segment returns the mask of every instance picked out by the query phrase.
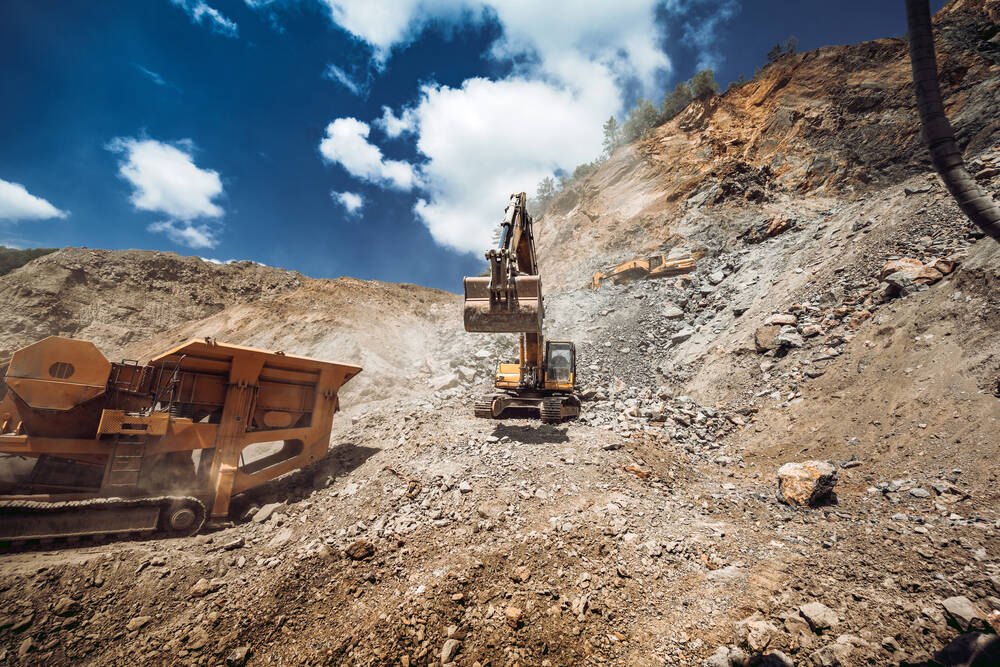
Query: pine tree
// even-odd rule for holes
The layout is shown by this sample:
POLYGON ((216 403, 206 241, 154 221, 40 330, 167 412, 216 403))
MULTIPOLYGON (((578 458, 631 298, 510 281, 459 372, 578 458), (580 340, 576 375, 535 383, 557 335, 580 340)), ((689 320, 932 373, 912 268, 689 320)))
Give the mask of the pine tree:
POLYGON ((688 82, 682 82, 677 84, 674 90, 666 95, 661 105, 661 109, 660 122, 666 122, 673 118, 682 112, 693 99, 693 94, 690 86, 688 82))
POLYGON ((691 80, 691 88, 695 99, 704 99, 718 93, 718 89, 714 79, 714 70, 710 69, 706 69, 697 72, 691 80))
POLYGON ((622 134, 621 127, 615 117, 611 116, 603 125, 603 131, 604 135, 603 144, 603 155, 608 158, 614 150, 620 145, 622 138, 622 134))
POLYGON ((660 114, 654 105, 648 100, 644 99, 640 99, 634 108, 630 111, 629 118, 626 122, 623 129, 623 135, 626 141, 633 141, 643 136, 659 122, 660 114))
POLYGON ((538 211, 536 215, 541 215, 545 212, 557 193, 553 177, 546 177, 538 185, 535 198, 537 203, 538 211))

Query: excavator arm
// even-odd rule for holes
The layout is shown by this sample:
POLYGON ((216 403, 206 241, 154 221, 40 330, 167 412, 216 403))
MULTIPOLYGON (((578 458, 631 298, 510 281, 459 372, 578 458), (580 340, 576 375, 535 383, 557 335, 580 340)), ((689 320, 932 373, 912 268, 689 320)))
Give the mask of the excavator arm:
POLYGON ((464 278, 465 303, 464 314, 465 330, 472 332, 499 333, 530 333, 541 334, 544 313, 540 279, 538 274, 531 217, 527 214, 525 193, 511 194, 501 226, 502 230, 500 247, 486 251, 486 258, 489 263, 489 275, 464 278))

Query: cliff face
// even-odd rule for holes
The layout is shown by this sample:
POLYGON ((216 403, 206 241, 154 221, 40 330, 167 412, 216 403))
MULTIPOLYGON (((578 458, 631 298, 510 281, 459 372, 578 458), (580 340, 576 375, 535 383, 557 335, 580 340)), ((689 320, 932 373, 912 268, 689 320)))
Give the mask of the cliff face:
MULTIPOLYGON (((769 66, 747 84, 705 101, 696 101, 673 120, 653 130, 647 138, 617 150, 594 174, 564 191, 540 222, 539 245, 546 285, 558 288, 577 287, 600 267, 658 248, 670 248, 689 236, 694 240, 708 232, 720 243, 729 243, 748 221, 765 219, 779 212, 791 216, 817 199, 851 201, 929 170, 929 160, 921 141, 906 42, 902 39, 883 39, 854 45, 827 47, 786 57, 769 66)), ((995 109, 1000 107, 1000 46, 997 1, 951 2, 936 18, 940 75, 949 115, 968 159, 996 143, 1000 128, 995 109)))

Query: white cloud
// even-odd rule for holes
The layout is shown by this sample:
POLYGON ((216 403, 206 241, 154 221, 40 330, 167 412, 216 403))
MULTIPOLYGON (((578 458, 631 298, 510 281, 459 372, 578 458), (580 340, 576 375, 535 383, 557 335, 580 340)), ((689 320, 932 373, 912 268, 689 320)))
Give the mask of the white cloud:
POLYGON ((319 145, 320 153, 327 162, 338 163, 351 175, 375 183, 401 190, 410 190, 417 183, 412 166, 406 162, 384 159, 381 150, 367 140, 371 129, 368 125, 354 118, 339 118, 329 124, 326 130, 326 135, 319 145))
POLYGON ((710 69, 717 70, 725 59, 718 47, 719 39, 717 32, 721 25, 735 16, 742 9, 736 0, 674 0, 674 4, 667 7, 672 13, 689 16, 683 21, 683 39, 696 49, 698 53, 696 69, 710 69), (706 15, 693 10, 699 5, 703 6, 707 5, 709 10, 706 15), (694 14, 694 18, 689 17, 694 14))
POLYGON ((194 248, 214 248, 218 243, 215 230, 205 224, 194 224, 190 222, 180 222, 169 220, 150 224, 147 228, 150 232, 165 234, 174 243, 194 248))
POLYGON ((585 62, 600 62, 622 76, 637 76, 643 84, 651 83, 656 70, 670 68, 669 60, 658 46, 659 36, 653 13, 658 0, 618 0, 614 2, 577 3, 570 9, 563 3, 532 0, 397 0, 391 3, 368 0, 320 0, 327 8, 334 23, 371 47, 376 66, 384 64, 394 47, 404 46, 417 37, 424 28, 433 23, 442 27, 467 22, 481 22, 492 16, 503 26, 503 37, 494 43, 492 51, 495 58, 507 58, 529 54, 537 57, 527 67, 537 67, 561 78, 572 77, 580 84, 586 83, 580 76, 586 73, 585 62))
POLYGON ((352 78, 341 68, 333 64, 328 64, 327 68, 324 70, 323 77, 329 80, 339 83, 349 90, 353 95, 360 95, 367 91, 367 85, 359 83, 352 78))
POLYGON ((109 150, 123 155, 119 170, 120 175, 135 188, 130 200, 137 209, 165 213, 173 219, 188 221, 201 217, 219 217, 223 215, 223 209, 212 201, 223 193, 223 187, 218 172, 199 168, 194 163, 190 153, 191 145, 190 139, 180 142, 176 146, 149 139, 117 138, 108 145, 109 150))
POLYGON ((402 115, 397 117, 391 108, 387 106, 382 106, 383 115, 374 121, 374 124, 380 128, 389 138, 395 138, 407 133, 412 133, 416 128, 416 120, 414 111, 410 108, 404 109, 402 115))
POLYGON ((364 199, 360 194, 348 191, 340 192, 331 191, 330 194, 333 200, 341 204, 349 215, 359 215, 364 205, 364 199))
POLYGON ((154 83, 159 86, 167 86, 168 84, 164 78, 158 73, 135 63, 136 68, 154 83))
POLYGON ((0 220, 17 220, 63 218, 67 216, 68 212, 60 210, 44 199, 30 194, 23 185, 0 179, 0 220))
POLYGON ((526 54, 535 54, 538 60, 521 68, 521 74, 542 75, 579 89, 590 85, 590 76, 606 77, 610 74, 616 79, 636 78, 647 91, 654 84, 656 72, 670 70, 670 60, 659 46, 659 31, 654 18, 656 0, 617 0, 613 2, 581 3, 569 10, 563 3, 526 0, 494 0, 485 4, 496 15, 503 27, 503 37, 493 44, 493 56, 500 59, 526 54))
POLYGON ((150 139, 116 138, 107 145, 108 149, 122 156, 119 166, 119 175, 134 187, 130 200, 136 209, 166 214, 171 219, 149 225, 150 231, 166 234, 175 243, 195 248, 214 247, 218 243, 217 232, 206 223, 194 224, 195 219, 221 217, 225 211, 212 200, 223 195, 223 186, 218 172, 196 166, 192 157, 193 143, 189 140, 183 140, 173 145, 150 139))
POLYGON ((220 13, 217 9, 210 6, 203 0, 171 0, 172 4, 180 8, 188 14, 194 24, 200 24, 205 23, 208 28, 214 32, 230 37, 238 37, 238 27, 236 23, 220 13))
MULTIPOLYGON (((425 84, 417 102, 397 111, 384 108, 381 117, 372 121, 390 138, 413 134, 416 149, 424 158, 411 182, 422 191, 414 210, 438 243, 461 251, 480 252, 488 243, 510 193, 525 190, 531 194, 540 180, 560 169, 569 171, 601 154, 601 123, 622 111, 626 89, 653 95, 658 77, 671 69, 670 61, 659 45, 661 37, 655 14, 658 0, 618 0, 613 3, 578 3, 568 10, 563 3, 528 0, 408 0, 390 5, 363 0, 321 0, 329 7, 332 21, 372 47, 376 66, 385 61, 394 49, 409 43, 429 24, 446 28, 465 22, 497 21, 503 33, 491 46, 488 55, 496 61, 513 64, 512 73, 503 80, 467 79, 459 87, 425 84)), ((379 173, 382 152, 368 141, 368 125, 350 118, 358 126, 356 145, 326 159, 343 163, 351 174, 375 182, 387 182, 379 173), (350 159, 362 163, 353 168, 344 163, 350 159)))
POLYGON ((489 245, 493 229, 498 223, 509 194, 523 190, 532 194, 538 182, 558 169, 568 170, 595 157, 601 145, 601 122, 614 112, 618 103, 615 94, 576 92, 540 81, 469 79, 459 88, 428 86, 423 89, 421 101, 414 111, 419 128, 418 150, 428 158, 419 175, 429 196, 419 200, 414 210, 428 228, 436 242, 460 251, 479 252, 489 245))
POLYGON ((333 22, 359 39, 366 42, 372 47, 375 63, 381 66, 387 59, 392 46, 408 40, 412 34, 422 23, 422 17, 427 15, 420 10, 425 3, 418 0, 395 0, 391 2, 376 0, 320 0, 328 9, 333 22))

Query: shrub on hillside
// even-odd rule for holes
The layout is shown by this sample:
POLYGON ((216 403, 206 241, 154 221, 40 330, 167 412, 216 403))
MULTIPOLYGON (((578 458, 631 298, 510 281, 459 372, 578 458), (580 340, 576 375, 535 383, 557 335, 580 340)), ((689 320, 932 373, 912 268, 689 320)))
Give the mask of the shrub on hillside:
POLYGON ((629 117, 624 126, 623 135, 626 142, 631 142, 643 136, 659 122, 660 114, 656 107, 648 99, 639 99, 636 105, 630 112, 629 117))
POLYGON ((694 96, 689 82, 682 82, 677 84, 674 90, 670 93, 666 94, 661 104, 661 122, 667 122, 682 112, 692 100, 694 96))

